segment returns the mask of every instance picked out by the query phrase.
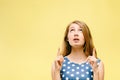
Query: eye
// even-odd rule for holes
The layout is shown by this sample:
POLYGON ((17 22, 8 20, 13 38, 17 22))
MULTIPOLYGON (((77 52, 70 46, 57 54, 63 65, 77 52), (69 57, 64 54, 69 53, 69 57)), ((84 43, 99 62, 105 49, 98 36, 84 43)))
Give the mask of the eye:
POLYGON ((82 31, 82 29, 79 29, 79 31, 82 31))
POLYGON ((75 30, 73 29, 71 29, 70 32, 75 30))

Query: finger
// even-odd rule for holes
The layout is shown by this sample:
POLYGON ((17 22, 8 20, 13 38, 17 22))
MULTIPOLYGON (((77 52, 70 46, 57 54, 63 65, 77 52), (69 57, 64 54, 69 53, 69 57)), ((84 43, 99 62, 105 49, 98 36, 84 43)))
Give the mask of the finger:
POLYGON ((60 67, 61 65, 61 61, 59 59, 58 64, 60 67))
POLYGON ((85 60, 88 62, 94 61, 94 57, 92 56, 87 56, 89 57, 85 60))
POLYGON ((60 48, 58 48, 57 56, 58 56, 62 55, 60 53, 60 48))
POLYGON ((56 66, 60 65, 60 58, 59 57, 55 60, 55 64, 56 66))
POLYGON ((93 65, 94 61, 93 62, 92 56, 88 56, 87 61, 89 63, 91 64, 89 65, 93 65))
POLYGON ((93 52, 92 56, 96 57, 96 50, 97 49, 93 48, 93 52))
POLYGON ((89 62, 91 56, 88 56, 86 60, 86 62, 89 62))
POLYGON ((58 65, 58 63, 56 59, 54 63, 55 67, 59 66, 58 65))
POLYGON ((63 63, 64 59, 64 58, 61 54, 60 56, 60 62, 63 63))
POLYGON ((61 66, 63 62, 63 60, 64 60, 62 56, 58 56, 57 60, 56 60, 58 65, 61 66))

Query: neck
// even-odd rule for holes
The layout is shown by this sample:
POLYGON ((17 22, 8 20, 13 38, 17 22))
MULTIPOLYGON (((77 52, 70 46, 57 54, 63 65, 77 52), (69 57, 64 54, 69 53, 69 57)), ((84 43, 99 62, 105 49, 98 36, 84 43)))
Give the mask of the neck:
POLYGON ((80 48, 76 48, 72 47, 71 51, 70 56, 75 57, 73 58, 85 57, 85 54, 82 47, 80 48))

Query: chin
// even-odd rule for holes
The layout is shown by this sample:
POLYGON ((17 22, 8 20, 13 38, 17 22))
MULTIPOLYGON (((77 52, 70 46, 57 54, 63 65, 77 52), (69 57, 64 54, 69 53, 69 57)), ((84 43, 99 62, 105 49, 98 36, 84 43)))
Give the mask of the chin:
POLYGON ((79 48, 77 47, 82 47, 82 45, 73 45, 72 47, 79 48))
POLYGON ((73 47, 83 47, 83 44, 72 44, 74 45, 70 45, 73 47))

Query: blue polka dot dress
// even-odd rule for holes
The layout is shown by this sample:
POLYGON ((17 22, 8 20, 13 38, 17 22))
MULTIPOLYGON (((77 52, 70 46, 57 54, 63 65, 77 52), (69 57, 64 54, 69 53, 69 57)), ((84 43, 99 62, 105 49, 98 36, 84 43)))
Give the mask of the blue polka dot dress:
MULTIPOLYGON (((65 55, 64 60, 62 67, 60 71, 60 75, 62 80, 93 80, 93 72, 92 68, 88 62, 84 62, 79 64, 77 63, 71 62, 65 55)), ((100 63, 100 59, 98 59, 97 61, 98 65, 100 63)))

